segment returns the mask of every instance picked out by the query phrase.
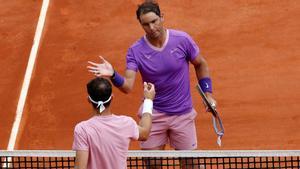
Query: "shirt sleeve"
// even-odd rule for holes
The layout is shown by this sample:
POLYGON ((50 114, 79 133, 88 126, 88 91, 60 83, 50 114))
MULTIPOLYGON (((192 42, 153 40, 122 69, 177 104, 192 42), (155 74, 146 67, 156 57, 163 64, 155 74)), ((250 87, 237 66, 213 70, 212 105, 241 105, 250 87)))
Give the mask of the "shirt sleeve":
POLYGON ((136 59, 133 52, 131 48, 129 48, 127 54, 126 59, 127 67, 125 67, 129 70, 134 70, 136 73, 138 70, 138 66, 136 60, 136 59))
POLYGON ((72 149, 75 150, 89 150, 89 144, 88 146, 87 136, 83 129, 81 125, 79 124, 80 125, 76 125, 74 132, 74 139, 72 149))
POLYGON ((186 38, 185 45, 188 55, 188 60, 190 61, 194 60, 199 54, 200 52, 200 50, 198 46, 192 38, 187 34, 186 33, 186 38))
POLYGON ((128 118, 129 124, 129 128, 132 130, 129 130, 133 132, 130 133, 130 138, 136 140, 138 140, 139 136, 139 131, 138 126, 135 120, 130 117, 128 118))

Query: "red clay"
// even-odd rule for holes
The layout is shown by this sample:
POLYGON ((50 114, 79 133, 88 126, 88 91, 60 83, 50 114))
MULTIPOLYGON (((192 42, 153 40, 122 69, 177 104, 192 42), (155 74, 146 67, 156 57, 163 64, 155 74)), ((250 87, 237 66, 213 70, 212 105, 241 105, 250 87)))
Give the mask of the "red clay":
MULTIPOLYGON (((300 135, 298 131, 300 119, 300 90, 299 85, 300 63, 299 34, 300 3, 296 1, 227 1, 222 2, 191 0, 193 1, 173 0, 172 2, 160 1, 161 7, 165 14, 165 27, 170 28, 181 29, 189 33, 199 45, 203 54, 208 61, 214 86, 214 93, 219 105, 219 110, 223 119, 225 130, 222 149, 299 149, 300 135)), ((125 68, 125 57, 127 48, 136 40, 144 34, 135 17, 135 9, 139 1, 135 0, 127 1, 87 1, 83 2, 52 0, 49 7, 46 24, 24 112, 24 117, 17 144, 17 149, 70 149, 72 145, 74 125, 80 121, 86 119, 90 116, 90 107, 86 100, 85 84, 93 77, 86 70, 88 60, 97 61, 97 56, 102 55, 112 63, 119 72, 123 73, 125 68)), ((8 65, 6 73, 1 73, 3 83, 12 83, 1 88, 1 92, 9 90, 15 91, 1 94, 1 129, 1 134, 0 148, 5 148, 8 137, 6 129, 10 129, 15 110, 19 92, 12 90, 20 86, 27 60, 19 59, 16 65, 13 61, 1 61, 2 65, 8 65), (16 72, 9 72, 18 70, 20 76, 16 77, 16 72), (23 65, 22 70, 19 66, 13 67, 18 64, 23 65)), ((193 98, 198 115, 197 122, 199 149, 219 149, 215 143, 216 137, 213 131, 211 121, 211 115, 205 113, 200 97, 195 88, 196 80, 194 71, 191 66, 191 81, 193 98)), ((141 98, 141 82, 140 77, 136 80, 135 91, 128 95, 123 94, 114 88, 114 99, 112 110, 117 114, 126 114, 134 117, 139 106, 141 98)), ((30 40, 26 42, 26 46, 14 50, 1 47, 0 52, 3 56, 7 56, 11 59, 21 55, 28 56, 31 44, 30 40), (19 52, 11 57, 12 51, 19 52)), ((1 30, 1 35, 20 23, 15 22, 5 29, 1 30)), ((27 4, 28 8, 39 8, 35 1, 27 4)), ((138 149, 137 142, 133 142, 130 149, 138 149)), ((32 10, 31 16, 36 16, 36 11, 32 10)), ((36 23, 31 23, 34 28, 36 23)), ((10 34, 7 38, 14 37, 10 34)))
POLYGON ((0 76, 1 81, 0 82, 0 149, 6 149, 8 142, 12 126, 15 116, 16 108, 21 89, 29 55, 31 48, 40 9, 41 5, 41 1, 16 0, 11 1, 0 1, 0 53, 1 57, 0 62, 1 67, 0 76))

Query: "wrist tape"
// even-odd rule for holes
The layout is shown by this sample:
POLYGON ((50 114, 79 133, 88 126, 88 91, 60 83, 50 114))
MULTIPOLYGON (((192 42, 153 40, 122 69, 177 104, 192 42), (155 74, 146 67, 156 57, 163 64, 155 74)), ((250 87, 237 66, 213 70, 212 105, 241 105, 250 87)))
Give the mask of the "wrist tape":
POLYGON ((153 105, 153 101, 150 99, 145 99, 143 105, 143 107, 142 114, 146 113, 150 113, 152 116, 153 105))

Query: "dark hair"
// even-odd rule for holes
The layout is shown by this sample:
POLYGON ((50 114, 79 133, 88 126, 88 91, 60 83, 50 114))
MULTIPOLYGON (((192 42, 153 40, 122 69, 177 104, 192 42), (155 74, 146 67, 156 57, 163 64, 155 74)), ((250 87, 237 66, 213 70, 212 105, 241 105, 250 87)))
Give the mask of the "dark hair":
POLYGON ((145 0, 145 2, 139 5, 138 6, 137 10, 136 11, 136 16, 139 21, 140 21, 140 15, 145 14, 150 12, 154 12, 156 15, 161 16, 160 8, 158 4, 158 3, 153 0, 152 1, 150 0, 145 0))
MULTIPOLYGON (((112 87, 111 83, 107 79, 99 77, 92 79, 87 85, 87 91, 89 95, 93 100, 97 102, 100 101, 104 101, 108 100, 112 93, 112 87)), ((110 105, 111 101, 110 99, 110 101, 104 104, 102 104, 106 107, 108 107, 110 105)), ((97 108, 97 104, 92 103, 93 107, 96 108, 97 108)))

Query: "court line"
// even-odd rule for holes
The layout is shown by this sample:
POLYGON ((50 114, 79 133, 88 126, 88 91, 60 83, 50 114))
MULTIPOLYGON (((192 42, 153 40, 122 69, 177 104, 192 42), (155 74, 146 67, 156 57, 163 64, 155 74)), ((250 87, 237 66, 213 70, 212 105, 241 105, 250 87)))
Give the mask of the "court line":
POLYGON ((32 46, 29 59, 26 70, 25 76, 23 82, 21 91, 17 107, 15 119, 11 132, 8 145, 7 150, 14 150, 17 136, 18 134, 20 124, 22 117, 24 107, 27 95, 34 66, 37 54, 44 25, 47 11, 49 4, 49 0, 43 0, 43 1, 39 18, 33 42, 33 46, 32 46))

